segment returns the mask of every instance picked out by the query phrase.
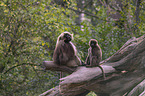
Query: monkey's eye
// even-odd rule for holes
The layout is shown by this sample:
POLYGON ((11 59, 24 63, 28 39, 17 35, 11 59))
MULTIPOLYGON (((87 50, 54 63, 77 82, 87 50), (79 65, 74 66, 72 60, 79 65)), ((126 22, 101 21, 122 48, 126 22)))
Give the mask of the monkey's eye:
POLYGON ((66 38, 70 38, 72 37, 68 34, 65 34, 64 37, 66 38))
POLYGON ((94 44, 94 42, 91 42, 91 44, 94 44))
POLYGON ((71 41, 71 35, 67 34, 64 35, 65 41, 71 41))

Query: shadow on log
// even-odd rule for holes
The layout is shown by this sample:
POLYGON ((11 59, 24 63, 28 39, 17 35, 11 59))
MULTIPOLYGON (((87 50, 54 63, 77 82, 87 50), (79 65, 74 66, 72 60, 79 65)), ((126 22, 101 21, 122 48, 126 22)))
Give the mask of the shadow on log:
POLYGON ((85 96, 89 91, 93 91, 94 92, 99 96, 121 96, 125 94, 135 86, 141 81, 145 79, 145 35, 141 36, 143 37, 135 38, 135 37, 129 40, 113 55, 109 58, 101 62, 102 65, 101 65, 104 70, 106 76, 106 80, 103 80, 102 72, 99 67, 87 68, 84 66, 80 66, 76 68, 71 68, 64 66, 59 66, 53 63, 53 61, 44 61, 43 63, 46 70, 59 71, 66 72, 70 74, 69 76, 60 79, 61 83, 60 81, 59 88, 58 86, 45 92, 46 94, 41 94, 41 96, 85 96), (56 95, 53 94, 55 93, 56 95))

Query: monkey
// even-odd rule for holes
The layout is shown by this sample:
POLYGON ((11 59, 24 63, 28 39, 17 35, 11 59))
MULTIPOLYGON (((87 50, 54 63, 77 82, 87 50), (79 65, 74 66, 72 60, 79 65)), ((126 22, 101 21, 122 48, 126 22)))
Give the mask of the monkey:
POLYGON ((81 65, 81 61, 77 55, 77 51, 75 46, 74 45, 71 41, 73 39, 73 35, 68 32, 64 32, 62 33, 58 36, 56 46, 54 51, 53 58, 54 63, 58 64, 59 65, 64 65, 70 67, 76 67, 80 65, 81 65))
MULTIPOLYGON (((81 65, 81 61, 77 55, 77 51, 75 46, 74 45, 71 41, 73 39, 73 35, 68 32, 64 32, 62 33, 58 36, 56 46, 54 51, 53 58, 54 63, 55 63, 61 66, 62 65, 64 65, 70 67, 76 67, 80 65, 81 65)), ((60 78, 64 77, 63 76, 63 72, 60 72, 60 78)))
POLYGON ((100 62, 102 59, 102 52, 100 46, 98 45, 98 41, 95 39, 91 39, 89 42, 90 49, 89 47, 88 51, 88 55, 85 62, 87 68, 88 67, 98 67, 102 70, 103 78, 105 79, 106 78, 105 75, 103 68, 100 66, 100 62))

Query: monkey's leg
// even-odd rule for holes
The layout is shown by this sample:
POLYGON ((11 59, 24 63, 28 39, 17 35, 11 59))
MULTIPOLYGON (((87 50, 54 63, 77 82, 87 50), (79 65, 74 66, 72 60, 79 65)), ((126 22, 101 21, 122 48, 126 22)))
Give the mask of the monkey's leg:
POLYGON ((60 78, 63 78, 63 72, 60 72, 60 78))
POLYGON ((105 81, 106 77, 103 69, 100 65, 98 67, 102 70, 102 74, 105 81))
POLYGON ((82 62, 82 64, 78 66, 86 66, 88 65, 82 62))

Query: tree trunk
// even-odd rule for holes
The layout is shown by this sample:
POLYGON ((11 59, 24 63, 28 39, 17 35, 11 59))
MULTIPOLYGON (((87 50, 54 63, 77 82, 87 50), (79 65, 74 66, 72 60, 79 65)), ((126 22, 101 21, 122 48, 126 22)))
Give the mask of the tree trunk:
POLYGON ((60 83, 58 87, 53 88, 42 94, 39 96, 85 96, 89 91, 93 91, 94 92, 99 96, 121 96, 125 94, 135 86, 141 81, 145 79, 145 35, 141 36, 143 37, 136 38, 134 37, 126 42, 116 53, 109 58, 101 62, 101 66, 103 67, 106 77, 105 81, 103 78, 101 69, 98 68, 100 67, 87 68, 84 66, 80 66, 76 68, 68 68, 65 66, 59 66, 53 63, 53 61, 45 61, 43 62, 45 69, 55 71, 61 71, 71 73, 73 73, 68 76, 60 79, 60 83))

